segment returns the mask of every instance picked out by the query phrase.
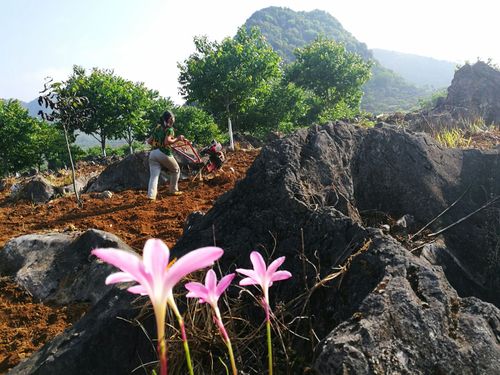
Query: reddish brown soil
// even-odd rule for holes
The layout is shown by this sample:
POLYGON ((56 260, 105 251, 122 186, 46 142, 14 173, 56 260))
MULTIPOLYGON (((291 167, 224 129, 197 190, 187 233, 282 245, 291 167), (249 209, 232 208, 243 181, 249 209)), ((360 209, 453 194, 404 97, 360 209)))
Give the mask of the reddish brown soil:
MULTIPOLYGON (((135 249, 140 251, 148 238, 160 238, 171 248, 182 234, 184 221, 192 211, 206 212, 213 204, 218 196, 233 188, 236 181, 242 178, 258 153, 257 150, 229 152, 223 171, 204 181, 181 181, 179 188, 185 193, 180 196, 167 196, 165 187, 160 187, 158 199, 152 203, 145 197, 146 191, 127 191, 116 193, 109 199, 101 199, 83 194, 83 208, 78 208, 73 196, 58 198, 46 204, 36 205, 26 202, 11 203, 7 199, 8 189, 0 193, 0 250, 7 241, 22 234, 72 230, 83 231, 91 228, 95 228, 114 233, 135 249)), ((85 312, 86 306, 57 307, 33 302, 31 297, 14 285, 10 280, 3 278, 0 282, 0 374, 5 372, 69 326, 85 312)))

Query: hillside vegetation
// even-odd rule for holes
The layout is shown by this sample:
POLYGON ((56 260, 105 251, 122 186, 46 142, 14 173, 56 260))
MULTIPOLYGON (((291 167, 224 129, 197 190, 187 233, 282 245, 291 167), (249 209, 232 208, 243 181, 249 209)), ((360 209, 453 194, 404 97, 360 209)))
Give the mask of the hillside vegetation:
POLYGON ((357 53, 366 60, 375 60, 372 68, 372 78, 364 86, 364 95, 361 105, 362 109, 370 112, 377 113, 411 109, 418 103, 418 99, 429 95, 428 90, 416 87, 408 82, 395 72, 383 66, 374 58, 372 53, 365 44, 359 41, 349 32, 343 28, 339 21, 325 11, 317 10, 309 12, 296 12, 287 8, 269 7, 256 12, 246 21, 245 25, 248 29, 254 26, 258 27, 269 43, 283 58, 286 63, 291 63, 294 59, 293 51, 297 48, 301 48, 310 43, 318 36, 330 38, 345 45, 348 51, 357 53))

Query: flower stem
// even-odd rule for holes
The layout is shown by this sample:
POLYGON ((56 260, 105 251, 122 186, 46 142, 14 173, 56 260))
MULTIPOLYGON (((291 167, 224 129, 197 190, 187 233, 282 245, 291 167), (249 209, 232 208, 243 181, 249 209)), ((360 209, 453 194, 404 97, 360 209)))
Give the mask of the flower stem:
POLYGON ((231 365, 233 373, 233 375, 237 375, 238 373, 236 366, 235 360, 231 343, 232 342, 228 339, 226 342, 226 344, 230 358, 231 365))
POLYGON ((270 311, 270 306, 269 306, 267 293, 265 293, 265 296, 263 301, 266 317, 267 342, 268 352, 268 363, 269 375, 273 375, 273 360, 272 351, 271 332, 270 311))
POLYGON ((178 318, 178 322, 181 329, 181 333, 186 357, 187 364, 189 371, 189 375, 194 375, 190 353, 189 347, 185 331, 185 328, 183 318, 179 316, 178 318))
POLYGON ((155 311, 157 330, 158 343, 157 344, 158 355, 160 364, 160 375, 167 375, 167 350, 165 338, 165 314, 164 310, 162 311, 155 311))
POLYGON ((267 336, 268 356, 268 361, 269 375, 272 375, 273 373, 273 363, 272 352, 271 333, 271 327, 270 320, 267 320, 266 324, 267 332, 267 336))
POLYGON ((167 375, 167 363, 166 348, 165 339, 163 338, 162 340, 158 342, 158 352, 160 363, 160 375, 167 375))
POLYGON ((172 300, 169 300, 169 304, 173 311, 178 321, 179 327, 181 331, 181 335, 185 352, 186 360, 189 372, 190 375, 194 375, 192 364, 189 347, 186 334, 185 328, 184 321, 175 303, 172 298, 172 300))
POLYGON ((219 309, 216 307, 214 308, 215 314, 215 321, 219 328, 222 338, 228 349, 228 352, 230 359, 233 375, 237 375, 238 374, 234 356, 232 345, 226 330, 224 326, 221 318, 219 309))

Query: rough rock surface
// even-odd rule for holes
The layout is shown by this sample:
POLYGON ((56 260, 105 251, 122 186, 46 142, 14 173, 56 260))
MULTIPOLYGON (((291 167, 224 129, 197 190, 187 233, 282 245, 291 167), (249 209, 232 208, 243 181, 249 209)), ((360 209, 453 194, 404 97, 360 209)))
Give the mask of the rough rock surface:
MULTIPOLYGON (((396 217, 411 213, 419 229, 440 214, 464 193, 462 199, 429 227, 436 231, 452 224, 478 209, 491 199, 500 195, 500 152, 488 151, 445 149, 424 133, 413 133, 387 126, 369 130, 345 124, 331 125, 302 131, 277 143, 270 143, 248 171, 247 178, 239 183, 236 188, 219 199, 212 210, 201 221, 191 223, 191 229, 178 243, 178 247, 190 249, 200 243, 212 243, 214 234, 218 244, 231 253, 245 255, 260 242, 272 248, 274 239, 280 244, 276 251, 294 254, 298 246, 301 229, 305 232, 308 226, 319 227, 325 211, 329 216, 341 213, 361 224, 361 212, 381 211, 396 217)), ((443 233, 444 240, 455 256, 479 283, 470 280, 462 282, 463 274, 447 273, 448 280, 465 286, 458 291, 463 296, 475 296, 500 305, 500 297, 497 292, 500 288, 500 261, 495 253, 500 234, 497 202, 443 233)), ((306 247, 315 248, 332 245, 337 239, 322 239, 319 244, 315 234, 310 244, 305 235, 306 247)))
MULTIPOLYGON (((274 290, 285 300, 291 299, 301 288, 302 267, 296 256, 303 247, 309 259, 318 259, 324 277, 336 266, 342 263, 371 236, 362 229, 360 212, 376 210, 398 217, 411 213, 420 228, 436 217, 464 193, 460 201, 429 227, 436 231, 456 222, 500 194, 500 155, 498 151, 486 152, 444 149, 425 134, 413 134, 388 126, 368 130, 342 124, 301 131, 281 142, 268 145, 237 187, 217 201, 213 209, 198 221, 192 222, 190 229, 177 244, 176 249, 190 249, 214 240, 227 251, 222 262, 227 265, 234 263, 248 267, 248 252, 256 248, 287 256, 286 269, 299 276, 274 290)), ((444 272, 399 247, 401 267, 421 269, 424 265, 428 281, 416 271, 402 270, 388 280, 413 299, 420 292, 419 287, 403 281, 402 276, 411 273, 424 284, 433 281, 437 285, 423 292, 433 294, 440 290, 441 296, 430 311, 438 310, 437 316, 419 319, 418 328, 422 333, 416 336, 413 321, 404 316, 405 299, 390 299, 381 308, 388 311, 404 309, 391 317, 400 325, 400 330, 393 335, 402 337, 390 349, 411 347, 412 371, 427 373, 432 369, 446 368, 445 373, 477 373, 475 362, 484 357, 482 373, 494 374, 499 365, 498 326, 498 308, 477 299, 460 297, 476 296, 499 305, 499 285, 500 263, 495 254, 500 234, 498 202, 444 232, 441 237, 452 257, 435 258, 434 263, 445 268, 444 272), (434 332, 442 336, 430 348, 438 352, 440 345, 447 345, 443 362, 434 367, 434 358, 425 356, 432 351, 420 350, 422 336, 434 332), (440 320, 458 320, 460 331, 456 334, 445 329, 436 330, 434 326, 440 320), (463 328, 467 324, 486 328, 480 335, 469 328, 463 328), (471 351, 468 342, 477 341, 471 351), (414 333, 407 340, 405 331, 414 333), (457 290, 450 287, 446 277, 457 290)), ((349 270, 336 293, 319 293, 309 302, 314 315, 315 332, 322 338, 339 322, 349 318, 360 309, 366 299, 370 299, 392 265, 378 259, 388 248, 396 251, 393 244, 384 241, 374 249, 376 255, 349 270), (345 279, 357 276, 363 280, 351 288, 345 279)), ((390 373, 392 356, 378 357, 378 368, 390 373)), ((415 304, 412 314, 426 316, 426 304, 415 304)), ((360 340, 352 355, 364 351, 364 340, 360 340)), ((372 344, 381 350, 385 344, 382 339, 374 339, 372 344)), ((371 365, 358 373, 376 373, 376 367, 371 365)), ((327 373, 343 373, 332 367, 327 373)), ((401 364, 393 368, 403 371, 405 367, 401 364)), ((326 369, 319 361, 316 366, 322 369, 326 369)), ((368 315, 366 319, 377 319, 368 315)))
MULTIPOLYGON (((314 368, 318 374, 432 373, 437 374, 496 374, 500 365, 500 319, 498 294, 500 262, 495 252, 499 241, 498 201, 445 231, 434 245, 444 247, 451 257, 439 257, 436 248, 425 248, 420 255, 404 247, 390 236, 364 225, 365 212, 382 211, 399 218, 406 214, 413 215, 416 227, 421 227, 436 217, 461 196, 459 202, 429 226, 433 232, 455 223, 500 194, 500 151, 483 152, 441 149, 430 137, 386 126, 370 129, 340 123, 304 129, 291 136, 270 143, 263 149, 244 179, 231 191, 222 196, 208 213, 191 217, 184 234, 172 251, 180 254, 201 246, 216 244, 226 250, 220 264, 223 271, 250 267, 249 252, 256 249, 273 257, 287 255, 283 268, 292 272, 294 278, 272 286, 272 306, 286 302, 289 314, 304 317, 289 327, 308 338, 310 325, 321 341, 312 352, 311 343, 294 336, 288 352, 295 360, 291 373, 302 373, 306 366, 314 368), (295 298, 302 293, 308 294, 307 303, 295 298), (323 288, 316 285, 318 279, 326 280, 323 288)), ((115 325, 106 325, 113 319, 106 309, 111 300, 116 307, 131 300, 130 296, 110 292, 80 323, 13 370, 23 374, 55 374, 64 367, 67 373, 95 373, 118 374, 131 371, 138 363, 152 358, 136 356, 142 341, 123 340, 115 325), (100 344, 108 342, 104 338, 119 335, 112 348, 103 345, 98 357, 89 337, 94 331, 100 344), (88 324, 101 324, 97 333, 88 324), (56 358, 49 359, 50 353, 59 353, 56 358), (109 367, 112 360, 120 369, 109 367)), ((261 322, 261 312, 249 308, 247 318, 261 322)), ((266 365, 253 358, 252 365, 264 372, 266 365)), ((121 316, 132 316, 131 309, 123 308, 121 316)), ((287 369, 279 368, 276 373, 285 373, 287 369)))
POLYGON ((93 249, 99 247, 112 247, 132 250, 115 235, 98 230, 91 229, 81 234, 72 234, 54 233, 25 235, 9 241, 0 252, 0 276, 12 276, 14 281, 38 300, 44 302, 50 302, 63 305, 78 302, 90 302, 94 304, 113 287, 104 285, 104 279, 114 269, 97 261, 89 252, 93 249))
POLYGON ((379 280, 373 290, 366 296, 354 315, 334 329, 320 344, 314 367, 319 374, 494 374, 500 367, 500 312, 497 308, 474 297, 460 298, 446 280, 440 267, 433 267, 424 260, 411 256, 399 244, 378 238, 374 240, 373 248, 355 259, 341 286, 345 294, 353 294, 367 283, 379 280))
MULTIPOLYGON (((53 186, 47 179, 40 175, 35 175, 34 177, 30 177, 27 179, 20 182, 12 192, 11 199, 18 200, 27 200, 34 203, 45 203, 59 196, 66 194, 74 193, 74 187, 72 183, 65 186, 53 186)), ((88 177, 78 177, 75 182, 76 188, 81 194, 88 182, 88 177)))
POLYGON ((23 199, 28 200, 34 203, 44 203, 49 201, 54 195, 54 187, 46 179, 41 176, 36 176, 31 179, 22 185, 22 186, 15 196, 16 199, 23 199))
POLYGON ((446 97, 438 100, 434 108, 427 110, 412 112, 405 115, 395 114, 388 117, 386 121, 392 123, 407 123, 410 128, 414 130, 430 132, 436 132, 442 129, 457 128, 470 129, 471 125, 479 125, 483 122, 487 125, 500 125, 500 71, 485 62, 479 61, 472 65, 466 64, 456 71, 451 84, 448 88, 446 97))
POLYGON ((500 71, 482 61, 479 61, 472 65, 466 64, 457 70, 448 91, 447 98, 440 103, 434 112, 441 112, 446 111, 450 112, 455 119, 463 118, 472 120, 478 117, 482 117, 487 124, 500 124, 500 71))
POLYGON ((101 192, 106 190, 115 191, 121 191, 129 189, 146 189, 148 184, 149 176, 148 157, 149 153, 145 152, 140 152, 128 156, 120 161, 113 163, 106 168, 86 190, 87 193, 94 192, 101 192))
MULTIPOLYGON (((141 364, 139 360, 154 361, 154 347, 145 335, 140 326, 134 323, 141 306, 145 303, 144 299, 134 303, 137 297, 123 290, 115 289, 103 297, 100 302, 70 329, 57 337, 27 359, 8 372, 8 374, 23 375, 31 374, 44 375, 72 374, 79 375, 112 374, 130 374, 132 370, 141 364)), ((154 325, 143 322, 144 330, 154 332, 154 325)))
MULTIPOLYGON (((149 166, 148 162, 149 152, 143 151, 128 156, 121 160, 111 164, 94 180, 88 186, 84 191, 88 193, 93 192, 100 192, 108 190, 114 192, 132 189, 147 189, 149 180, 149 166)), ((165 171, 162 171, 159 181, 160 185, 168 182, 168 176, 165 171)), ((176 157, 178 162, 181 167, 186 164, 186 160, 176 157)))

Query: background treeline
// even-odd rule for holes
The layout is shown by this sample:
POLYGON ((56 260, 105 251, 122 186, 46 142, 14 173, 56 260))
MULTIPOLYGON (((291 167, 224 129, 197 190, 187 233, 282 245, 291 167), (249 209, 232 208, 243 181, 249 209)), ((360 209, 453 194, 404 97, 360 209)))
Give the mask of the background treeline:
POLYGON ((177 131, 198 144, 205 145, 215 138, 223 142, 227 140, 229 124, 236 132, 244 132, 261 138, 274 131, 288 133, 300 127, 326 121, 364 116, 363 106, 369 109, 372 102, 384 108, 401 109, 417 100, 414 87, 407 85, 403 79, 374 61, 369 50, 344 29, 333 17, 319 10, 307 13, 272 7, 255 13, 237 32, 234 37, 228 37, 219 42, 200 36, 194 38, 195 52, 179 65, 179 90, 185 101, 184 105, 176 107, 170 98, 161 97, 157 91, 149 89, 142 82, 133 82, 117 75, 112 70, 96 68, 88 71, 76 65, 66 81, 45 83, 45 90, 40 98, 45 120, 31 118, 18 101, 0 100, 0 175, 35 167, 48 167, 52 169, 68 165, 67 147, 65 143, 65 132, 75 160, 98 153, 104 156, 110 153, 109 140, 125 140, 125 145, 112 152, 131 153, 144 147, 144 141, 155 125, 162 112, 169 108, 175 113, 177 131), (81 150, 73 144, 77 134, 85 134, 96 139, 100 149, 81 150), (379 101, 381 97, 391 101, 384 104, 379 101))

